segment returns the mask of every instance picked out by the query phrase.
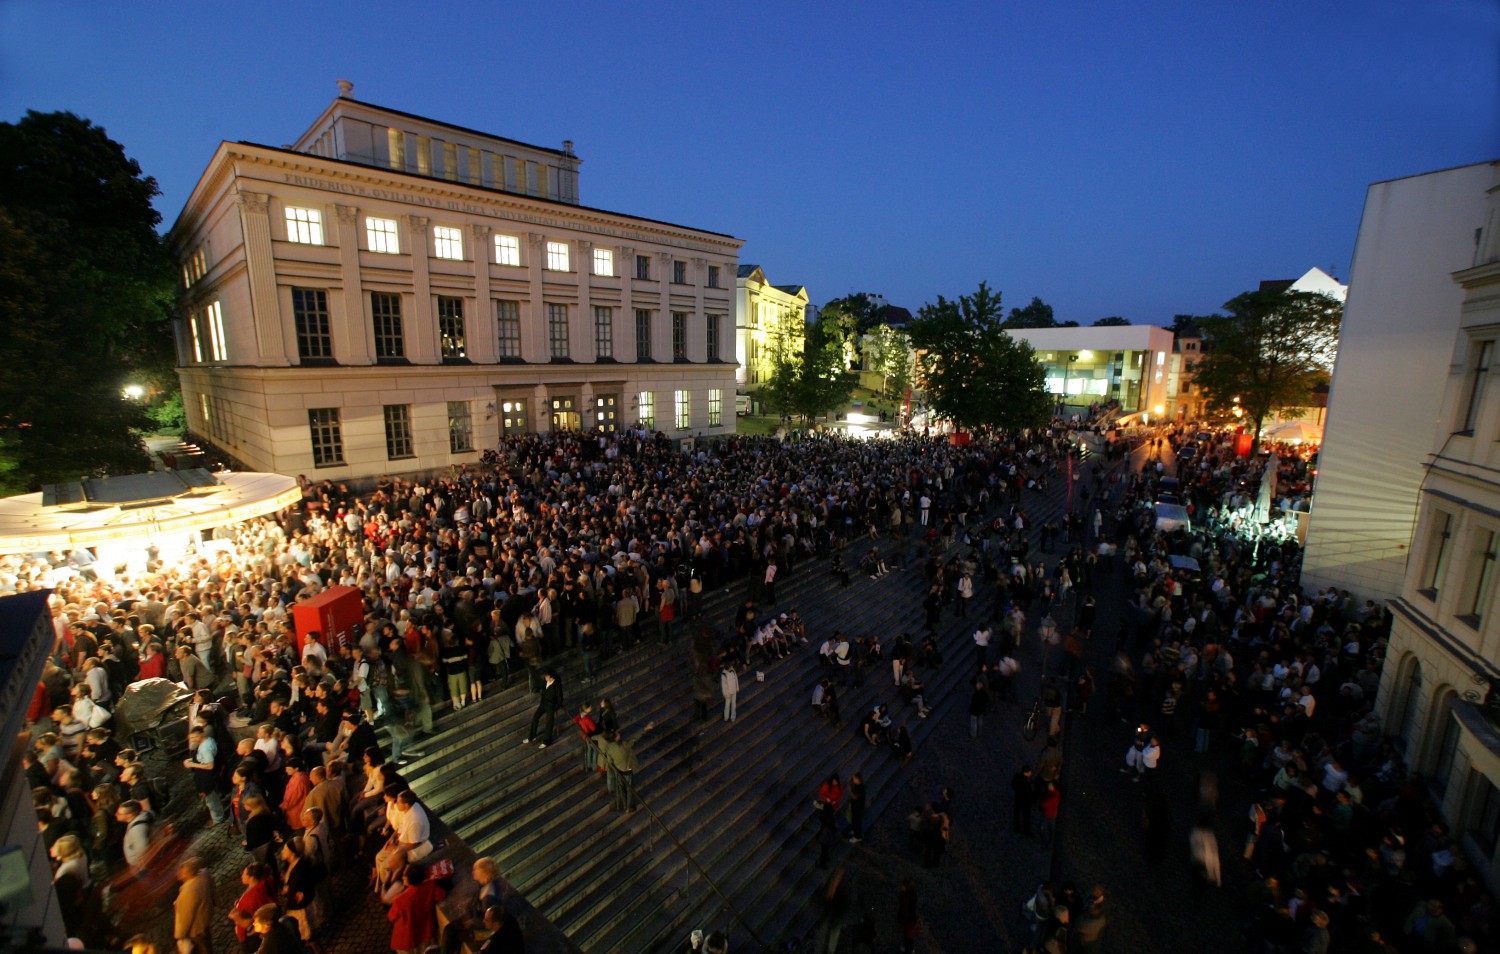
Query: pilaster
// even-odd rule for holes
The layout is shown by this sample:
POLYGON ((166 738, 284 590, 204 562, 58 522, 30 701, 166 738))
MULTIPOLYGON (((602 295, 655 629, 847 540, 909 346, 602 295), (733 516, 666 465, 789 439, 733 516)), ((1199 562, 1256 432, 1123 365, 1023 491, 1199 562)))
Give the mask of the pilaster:
POLYGON ((340 272, 343 291, 341 305, 331 313, 331 328, 334 359, 341 365, 366 365, 372 363, 372 330, 365 316, 364 299, 359 258, 358 227, 358 208, 335 204, 337 238, 340 256, 340 272))
POLYGON ((570 341, 572 356, 577 361, 591 363, 597 361, 597 351, 594 340, 591 294, 593 263, 593 242, 578 239, 574 244, 575 275, 577 282, 577 306, 570 321, 570 341))
POLYGON ((549 360, 545 333, 546 319, 544 297, 545 237, 542 233, 526 233, 526 263, 529 279, 529 300, 522 309, 521 322, 521 354, 526 363, 544 363, 549 360))
POLYGON ((467 352, 470 360, 478 364, 492 364, 498 361, 498 330, 496 326, 490 279, 490 261, 493 247, 491 226, 475 224, 470 226, 473 239, 474 298, 466 315, 467 352))
POLYGON ((404 324, 403 331, 406 347, 406 357, 413 364, 439 364, 440 360, 434 316, 430 275, 431 244, 429 235, 430 219, 409 214, 408 219, 411 237, 412 285, 412 303, 409 315, 403 315, 404 324))
POLYGON ((269 222, 269 197, 263 194, 241 191, 236 198, 239 211, 246 254, 258 363, 263 366, 289 366, 295 361, 295 332, 288 328, 292 316, 282 314, 275 272, 274 253, 269 222))

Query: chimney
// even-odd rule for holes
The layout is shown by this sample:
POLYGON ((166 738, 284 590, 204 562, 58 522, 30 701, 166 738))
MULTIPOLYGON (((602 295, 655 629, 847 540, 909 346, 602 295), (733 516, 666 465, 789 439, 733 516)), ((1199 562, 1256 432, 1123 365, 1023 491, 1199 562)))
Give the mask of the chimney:
POLYGON ((339 97, 354 99, 352 92, 354 88, 354 83, 344 79, 340 79, 335 82, 339 90, 339 97))

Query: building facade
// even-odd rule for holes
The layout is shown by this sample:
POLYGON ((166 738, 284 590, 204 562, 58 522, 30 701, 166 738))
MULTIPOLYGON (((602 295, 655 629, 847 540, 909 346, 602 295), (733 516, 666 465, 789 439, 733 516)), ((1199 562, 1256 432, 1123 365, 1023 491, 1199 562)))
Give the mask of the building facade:
POLYGON ((1448 375, 1464 292, 1449 276, 1474 262, 1476 230, 1485 225, 1484 193, 1495 184, 1492 164, 1484 163, 1372 184, 1369 188, 1352 261, 1349 287, 1332 378, 1304 555, 1302 582, 1306 588, 1336 587, 1379 602, 1401 593, 1419 494, 1435 435, 1442 435, 1442 381, 1448 375))
POLYGON ((804 286, 770 284, 760 266, 752 264, 739 265, 736 280, 735 332, 738 367, 736 384, 741 392, 750 393, 768 380, 774 368, 778 352, 784 350, 790 354, 800 354, 803 348, 809 310, 809 296, 804 286))
POLYGON ((1157 415, 1166 413, 1167 389, 1167 362, 1172 353, 1173 337, 1169 330, 1149 325, 1008 329, 1013 338, 1030 343, 1045 371, 1047 389, 1061 404, 1074 410, 1116 399, 1125 413, 1141 411, 1157 415))
MULTIPOLYGON (((1380 693, 1385 731, 1400 740, 1409 765, 1424 775, 1463 847, 1493 889, 1500 886, 1500 591, 1494 584, 1500 552, 1500 386, 1495 355, 1500 346, 1500 162, 1433 174, 1471 188, 1463 214, 1450 220, 1469 245, 1467 261, 1445 276, 1459 295, 1453 309, 1444 373, 1434 375, 1439 409, 1426 431, 1431 444, 1420 461, 1424 476, 1419 485, 1411 550, 1400 589, 1391 603, 1394 619, 1380 693)), ((1350 301, 1364 292, 1356 272, 1350 301)), ((1344 423, 1330 412, 1330 430, 1344 423)))
POLYGON ((733 283, 741 240, 725 235, 580 205, 579 162, 568 141, 558 150, 525 144, 354 100, 350 83, 341 83, 341 94, 290 148, 222 142, 169 235, 182 263, 184 287, 178 334, 179 377, 193 435, 249 469, 341 479, 437 470, 471 461, 506 434, 646 425, 674 437, 732 433, 734 423, 733 283))

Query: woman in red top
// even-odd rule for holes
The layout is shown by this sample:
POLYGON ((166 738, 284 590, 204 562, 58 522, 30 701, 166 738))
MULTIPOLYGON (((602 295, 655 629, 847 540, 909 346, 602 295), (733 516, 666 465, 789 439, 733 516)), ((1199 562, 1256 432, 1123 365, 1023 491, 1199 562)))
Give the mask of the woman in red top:
POLYGON ((390 947, 400 954, 415 954, 425 949, 438 938, 435 905, 445 897, 444 889, 427 879, 427 869, 419 865, 407 865, 403 878, 406 887, 392 902, 388 917, 393 926, 390 947))
POLYGON ((270 869, 267 864, 252 862, 243 869, 241 879, 246 888, 227 917, 233 922, 237 939, 243 944, 251 932, 254 913, 263 905, 275 903, 276 898, 270 882, 270 869))
POLYGON ((164 678, 166 674, 166 658, 161 652, 158 644, 153 641, 146 644, 139 658, 139 669, 137 677, 137 681, 155 678, 164 678))
POLYGON ((836 814, 842 802, 842 789, 839 775, 836 771, 830 775, 827 781, 819 788, 816 800, 821 828, 831 829, 835 828, 836 814))
POLYGON ((1060 805, 1060 792, 1054 782, 1047 782, 1038 800, 1041 817, 1041 836, 1044 844, 1050 844, 1055 830, 1056 821, 1060 805))

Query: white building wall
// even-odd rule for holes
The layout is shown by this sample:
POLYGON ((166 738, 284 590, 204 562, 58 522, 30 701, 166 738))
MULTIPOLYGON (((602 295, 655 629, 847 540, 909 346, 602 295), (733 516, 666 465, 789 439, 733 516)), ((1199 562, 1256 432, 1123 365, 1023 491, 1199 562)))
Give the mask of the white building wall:
POLYGON ((1425 461, 1448 434, 1439 424, 1439 413, 1459 319, 1462 291, 1449 276, 1473 261, 1475 230, 1485 223, 1484 192, 1494 184, 1494 168, 1487 162, 1371 185, 1358 234, 1330 397, 1303 568, 1304 587, 1336 586, 1364 598, 1387 599, 1399 594, 1425 461))

